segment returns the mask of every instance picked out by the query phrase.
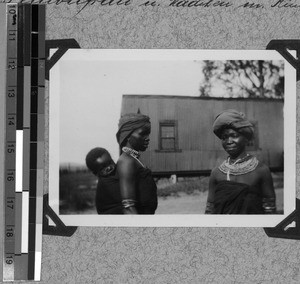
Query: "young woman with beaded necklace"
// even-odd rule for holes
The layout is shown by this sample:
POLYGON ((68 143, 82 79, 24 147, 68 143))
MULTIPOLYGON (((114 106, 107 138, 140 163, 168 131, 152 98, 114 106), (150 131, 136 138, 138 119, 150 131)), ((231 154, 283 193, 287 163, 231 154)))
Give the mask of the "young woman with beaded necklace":
POLYGON ((149 137, 151 129, 151 126, 149 117, 141 114, 129 114, 122 116, 119 122, 119 129, 117 135, 117 139, 120 146, 121 154, 117 163, 117 171, 119 178, 120 189, 124 214, 154 214, 157 207, 157 189, 150 170, 143 165, 139 158, 141 152, 145 151, 148 147, 149 143, 149 137))
POLYGON ((246 146, 253 137, 254 132, 252 124, 247 120, 243 114, 235 110, 226 110, 218 115, 215 120, 213 126, 214 132, 221 140, 222 146, 229 156, 223 163, 212 170, 209 183, 209 192, 207 201, 206 214, 271 214, 276 212, 275 199, 275 195, 272 177, 269 168, 255 157, 246 152, 246 146))

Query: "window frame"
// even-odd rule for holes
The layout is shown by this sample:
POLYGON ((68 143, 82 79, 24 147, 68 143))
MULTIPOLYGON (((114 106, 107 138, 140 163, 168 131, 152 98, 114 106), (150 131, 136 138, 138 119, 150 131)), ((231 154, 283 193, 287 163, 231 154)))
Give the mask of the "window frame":
POLYGON ((161 120, 160 122, 159 120, 158 139, 158 150, 155 151, 159 152, 180 152, 182 151, 178 149, 178 122, 175 120, 161 120), (174 138, 170 138, 162 137, 162 129, 164 126, 167 127, 174 127, 174 138), (162 144, 163 139, 174 139, 174 148, 170 149, 163 149, 163 142, 162 144))

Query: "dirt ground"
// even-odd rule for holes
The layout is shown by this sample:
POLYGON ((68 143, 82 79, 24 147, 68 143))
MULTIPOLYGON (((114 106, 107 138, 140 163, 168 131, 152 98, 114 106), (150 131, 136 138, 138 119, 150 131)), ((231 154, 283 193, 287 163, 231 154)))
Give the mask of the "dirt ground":
MULTIPOLYGON (((180 180, 175 184, 170 182, 167 178, 167 184, 158 184, 158 208, 155 214, 204 214, 208 191, 208 183, 209 177, 202 177, 200 178, 191 178, 180 181, 180 180)), ((90 172, 74 172, 63 174, 60 180, 61 214, 97 214, 95 207, 95 196, 97 180, 90 172)), ((282 171, 277 173, 272 173, 277 202, 277 209, 278 213, 282 213, 283 207, 283 175, 282 171)))
MULTIPOLYGON (((175 197, 171 196, 166 198, 158 198, 158 208, 155 214, 204 214, 206 204, 207 196, 207 192, 200 192, 198 193, 188 195, 184 193, 179 193, 180 197, 175 197)), ((283 211, 283 190, 284 189, 280 188, 275 190, 276 194, 276 199, 277 211, 283 211)))
MULTIPOLYGON (((165 198, 160 196, 158 199, 158 207, 155 214, 204 214, 206 204, 207 196, 207 192, 198 192, 193 194, 179 193, 179 197, 170 196, 165 198)), ((283 190, 284 189, 280 188, 275 190, 276 194, 276 199, 277 211, 283 211, 283 190)), ((81 212, 71 212, 74 214, 98 214, 94 208, 81 212)))
POLYGON ((179 197, 170 196, 166 198, 163 198, 159 197, 158 200, 158 207, 156 211, 156 214, 204 214, 206 203, 207 196, 207 192, 201 193, 203 192, 199 192, 197 193, 188 195, 188 194, 183 193, 179 193, 179 197))

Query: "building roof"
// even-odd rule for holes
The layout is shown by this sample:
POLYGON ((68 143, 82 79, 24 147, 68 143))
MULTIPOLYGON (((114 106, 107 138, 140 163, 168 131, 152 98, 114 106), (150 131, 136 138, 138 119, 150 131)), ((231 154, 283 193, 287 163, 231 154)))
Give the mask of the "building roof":
POLYGON ((219 97, 214 97, 194 96, 188 96, 168 95, 152 95, 132 94, 125 94, 124 93, 123 98, 138 98, 157 99, 177 99, 196 100, 217 100, 236 101, 246 101, 244 100, 253 101, 266 101, 283 102, 284 100, 285 99, 267 98, 245 98, 239 97, 235 98, 229 97, 231 98, 219 97))

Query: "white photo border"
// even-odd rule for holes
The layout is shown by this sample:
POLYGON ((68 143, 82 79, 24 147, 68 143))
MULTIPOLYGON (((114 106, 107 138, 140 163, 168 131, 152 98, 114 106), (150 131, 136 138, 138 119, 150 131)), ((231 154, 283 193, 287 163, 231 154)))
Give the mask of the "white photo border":
POLYGON ((67 226, 134 227, 275 227, 295 210, 296 184, 296 70, 277 51, 271 50, 201 50, 153 49, 149 50, 131 49, 116 49, 90 50, 91 53, 94 52, 96 56, 86 58, 86 60, 111 60, 117 61, 132 60, 232 60, 284 60, 284 123, 284 214, 272 215, 216 215, 194 214, 146 215, 59 215, 59 122, 59 97, 64 94, 60 94, 60 63, 68 60, 81 59, 85 60, 82 55, 82 49, 70 49, 56 64, 50 71, 49 94, 49 205, 63 222, 67 226))

